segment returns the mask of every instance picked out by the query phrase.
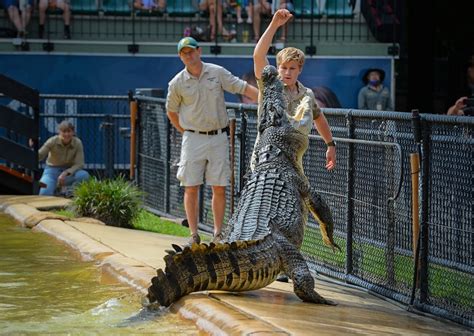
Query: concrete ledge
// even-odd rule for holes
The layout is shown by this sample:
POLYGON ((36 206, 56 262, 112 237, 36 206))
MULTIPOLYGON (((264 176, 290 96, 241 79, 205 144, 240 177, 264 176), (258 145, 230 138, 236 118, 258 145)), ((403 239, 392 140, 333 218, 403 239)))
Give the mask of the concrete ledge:
POLYGON ((237 309, 233 306, 226 304, 223 302, 202 294, 194 293, 184 297, 172 305, 172 309, 176 310, 184 317, 195 321, 199 328, 203 330, 210 331, 214 334, 220 331, 225 334, 238 335, 251 335, 255 334, 264 335, 274 334, 283 335, 289 335, 292 334, 271 324, 253 315, 249 314, 237 309))
POLYGON ((9 206, 15 204, 27 204, 37 209, 42 210, 48 210, 53 209, 64 208, 71 204, 71 200, 63 198, 51 196, 18 196, 4 195, 0 195, 0 210, 3 211, 9 206))

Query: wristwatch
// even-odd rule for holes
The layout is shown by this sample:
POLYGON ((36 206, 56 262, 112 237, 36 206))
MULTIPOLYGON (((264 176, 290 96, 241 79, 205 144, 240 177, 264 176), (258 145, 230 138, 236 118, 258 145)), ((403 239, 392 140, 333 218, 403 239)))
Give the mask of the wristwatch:
POLYGON ((335 147, 336 145, 336 144, 333 140, 331 141, 326 143, 326 144, 329 148, 331 146, 335 147))

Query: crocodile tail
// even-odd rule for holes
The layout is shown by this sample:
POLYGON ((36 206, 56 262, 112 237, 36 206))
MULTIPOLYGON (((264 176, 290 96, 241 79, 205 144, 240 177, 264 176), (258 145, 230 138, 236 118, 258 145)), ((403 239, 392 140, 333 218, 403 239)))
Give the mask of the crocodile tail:
POLYGON ((169 251, 164 258, 166 265, 165 270, 159 269, 156 276, 152 278, 152 283, 148 290, 148 299, 150 303, 157 302, 163 306, 168 306, 189 293, 207 290, 242 291, 257 289, 264 287, 273 282, 280 271, 282 263, 275 242, 270 234, 261 240, 243 241, 236 241, 231 243, 215 244, 194 244, 190 247, 185 247, 182 251, 179 246, 173 245, 176 251, 169 251))

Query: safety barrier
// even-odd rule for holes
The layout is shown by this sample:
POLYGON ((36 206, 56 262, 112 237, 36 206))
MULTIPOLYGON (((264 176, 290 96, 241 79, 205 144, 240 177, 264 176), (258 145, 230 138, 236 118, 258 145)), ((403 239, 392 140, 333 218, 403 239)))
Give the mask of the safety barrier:
MULTIPOLYGON (((409 305, 413 309, 421 309, 468 326, 473 327, 474 267, 474 238, 472 198, 473 182, 473 118, 422 114, 414 117, 410 113, 330 109, 323 109, 337 143, 337 169, 329 173, 325 168, 325 145, 316 133, 310 135, 310 147, 304 158, 304 169, 312 186, 318 190, 331 207, 335 223, 335 240, 341 246, 345 246, 345 253, 334 253, 322 243, 317 223, 310 218, 305 234, 302 250, 310 266, 314 270, 366 288, 409 305), (410 157, 420 156, 421 165, 411 164, 410 157), (420 177, 421 184, 418 188, 414 182, 413 176, 420 177)), ((146 194, 145 202, 153 211, 184 218, 183 191, 176 176, 181 137, 168 123, 163 98, 136 97, 138 106, 136 172, 137 183, 146 194)), ((256 111, 253 105, 227 103, 229 114, 236 119, 233 174, 235 183, 227 197, 226 221, 237 203, 243 185, 256 135, 256 111)), ((199 220, 202 228, 210 231, 212 227, 211 188, 201 187, 199 220)))

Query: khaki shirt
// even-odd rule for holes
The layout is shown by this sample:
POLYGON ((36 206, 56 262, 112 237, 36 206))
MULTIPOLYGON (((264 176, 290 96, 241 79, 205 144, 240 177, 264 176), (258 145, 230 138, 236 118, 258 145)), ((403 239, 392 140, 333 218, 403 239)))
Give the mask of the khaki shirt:
POLYGON ((203 68, 199 78, 194 77, 185 69, 178 73, 169 83, 166 104, 166 110, 169 112, 174 112, 179 114, 179 123, 182 128, 200 131, 209 131, 223 128, 228 125, 228 117, 225 105, 224 91, 241 94, 245 92, 247 83, 234 75, 224 68, 218 65, 203 62, 203 68))
MULTIPOLYGON (((287 102, 287 114, 290 122, 293 127, 305 134, 310 134, 312 127, 312 122, 322 113, 317 103, 312 90, 304 87, 298 80, 296 84, 299 91, 295 94, 292 94, 288 89, 286 85, 284 85, 284 92, 287 102)), ((263 98, 263 80, 258 78, 257 83, 259 90, 259 95, 258 114, 259 116, 263 98)))
MULTIPOLYGON (((286 85, 284 87, 284 93, 287 103, 287 114, 290 124, 296 129, 304 134, 309 135, 312 128, 312 122, 322 113, 317 103, 313 91, 305 87, 298 81, 296 84, 298 88, 297 94, 293 94, 288 89, 286 85)), ((262 106, 264 85, 262 79, 257 79, 257 83, 259 90, 258 116, 260 116, 262 106)), ((256 158, 255 147, 259 141, 260 133, 257 133, 257 137, 254 146, 254 150, 251 157, 250 169, 254 171, 256 158)), ((299 166, 303 168, 302 161, 302 155, 299 159, 299 166)), ((307 148, 303 150, 306 152, 307 148)))
POLYGON ((84 155, 82 141, 78 138, 74 136, 68 145, 64 145, 58 135, 56 135, 48 139, 39 150, 39 160, 41 161, 47 156, 46 164, 53 167, 67 167, 66 171, 71 174, 73 174, 78 170, 83 168, 84 164, 84 155))

